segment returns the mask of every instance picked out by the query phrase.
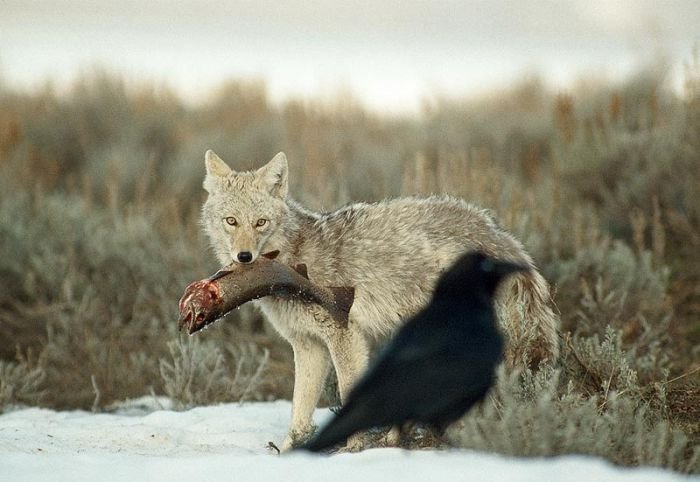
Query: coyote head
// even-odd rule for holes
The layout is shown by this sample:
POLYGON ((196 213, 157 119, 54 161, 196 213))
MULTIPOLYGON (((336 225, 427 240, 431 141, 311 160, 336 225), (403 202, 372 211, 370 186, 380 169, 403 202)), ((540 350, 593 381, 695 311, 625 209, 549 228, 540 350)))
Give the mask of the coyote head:
POLYGON ((203 185, 209 194, 202 211, 202 224, 221 263, 228 264, 233 261, 243 263, 253 262, 263 250, 266 243, 279 227, 288 213, 288 208, 285 199, 288 188, 288 173, 287 160, 284 153, 280 153, 264 166, 255 171, 237 172, 233 170, 212 151, 208 150, 205 155, 206 174, 203 185))

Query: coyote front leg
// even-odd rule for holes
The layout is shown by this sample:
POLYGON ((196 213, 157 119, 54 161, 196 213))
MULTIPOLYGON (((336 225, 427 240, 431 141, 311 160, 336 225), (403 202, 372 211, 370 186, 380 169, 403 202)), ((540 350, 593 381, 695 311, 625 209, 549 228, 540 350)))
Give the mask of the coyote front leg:
POLYGON ((328 352, 325 346, 319 341, 309 338, 290 340, 294 353, 295 375, 292 405, 292 418, 288 433, 282 445, 282 450, 288 450, 301 443, 315 430, 312 421, 312 416, 319 400, 328 369, 328 352))
POLYGON ((367 367, 369 355, 369 349, 368 344, 363 334, 350 328, 351 329, 340 329, 334 332, 329 338, 328 343, 328 347, 332 361, 336 371, 341 401, 344 404, 350 391, 367 367))
MULTIPOLYGON (((344 405, 351 390, 367 367, 369 358, 369 349, 367 341, 362 333, 351 329, 342 329, 333 333, 328 341, 328 346, 332 361, 336 371, 341 401, 344 405)), ((357 433, 348 439, 345 450, 352 451, 358 451, 366 446, 366 433, 357 433)))

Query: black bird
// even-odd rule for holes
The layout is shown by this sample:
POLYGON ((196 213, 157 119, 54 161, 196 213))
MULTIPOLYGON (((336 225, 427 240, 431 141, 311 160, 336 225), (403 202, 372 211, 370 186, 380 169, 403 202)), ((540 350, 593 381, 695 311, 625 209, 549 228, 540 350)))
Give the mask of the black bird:
POLYGON ((427 424, 440 433, 483 398, 493 383, 494 371, 502 356, 503 340, 497 326, 493 298, 500 281, 510 273, 527 270, 528 266, 493 259, 478 252, 470 252, 460 257, 439 279, 429 304, 403 326, 352 390, 347 401, 334 418, 310 441, 299 448, 317 452, 335 446, 356 432, 374 427, 401 425, 406 422, 419 422, 427 424))

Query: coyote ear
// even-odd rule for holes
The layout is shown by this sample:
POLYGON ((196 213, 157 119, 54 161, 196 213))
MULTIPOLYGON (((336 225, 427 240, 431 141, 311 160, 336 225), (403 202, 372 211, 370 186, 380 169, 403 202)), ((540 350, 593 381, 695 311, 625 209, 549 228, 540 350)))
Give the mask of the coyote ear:
POLYGON ((229 166, 215 153, 211 150, 207 150, 205 154, 205 158, 206 174, 203 185, 204 189, 209 192, 212 192, 216 185, 216 180, 227 176, 233 172, 229 166))
POLYGON ((288 168, 287 159, 284 153, 280 152, 270 161, 264 166, 258 169, 256 173, 257 177, 270 194, 283 199, 286 197, 288 190, 288 168))

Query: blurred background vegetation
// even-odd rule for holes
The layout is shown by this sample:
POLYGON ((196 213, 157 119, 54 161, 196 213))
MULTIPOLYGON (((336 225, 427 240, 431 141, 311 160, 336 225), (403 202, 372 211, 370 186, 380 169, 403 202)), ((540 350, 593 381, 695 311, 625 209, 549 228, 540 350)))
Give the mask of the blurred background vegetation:
POLYGON ((482 409, 468 416, 453 438, 463 446, 517 454, 596 453, 622 464, 653 464, 697 472, 700 435, 700 161, 700 65, 696 59, 687 64, 684 93, 673 92, 655 69, 643 70, 625 82, 585 82, 567 91, 553 91, 535 76, 483 99, 430 99, 418 115, 377 115, 348 95, 332 99, 271 102, 264 82, 226 81, 208 101, 191 106, 165 87, 127 84, 120 76, 99 70, 84 75, 60 95, 50 87, 22 93, 0 84, 0 408, 21 404, 109 411, 115 401, 151 394, 171 396, 183 408, 197 404, 291 397, 293 376, 290 350, 253 309, 242 309, 192 340, 176 332, 177 302, 185 286, 218 268, 197 223, 203 198, 203 153, 210 147, 239 171, 261 165, 282 150, 290 160, 290 194, 315 209, 330 209, 351 200, 378 200, 391 196, 448 192, 489 208, 524 242, 554 287, 563 325, 561 363, 534 373, 502 373, 498 387, 482 409))

